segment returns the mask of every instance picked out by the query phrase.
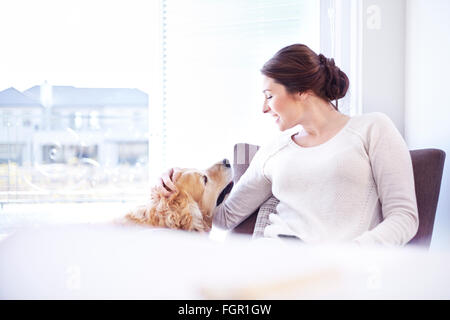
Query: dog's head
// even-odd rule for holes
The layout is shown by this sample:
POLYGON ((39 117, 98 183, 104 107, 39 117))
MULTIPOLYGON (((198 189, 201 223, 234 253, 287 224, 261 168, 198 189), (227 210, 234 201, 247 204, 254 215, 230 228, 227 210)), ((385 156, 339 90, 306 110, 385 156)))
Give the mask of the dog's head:
POLYGON ((152 188, 150 205, 141 209, 141 214, 130 216, 129 217, 136 221, 140 217, 141 222, 155 226, 186 230, 207 231, 211 229, 214 208, 223 197, 223 193, 229 190, 232 185, 232 171, 229 163, 226 159, 213 165, 206 170, 188 169, 181 169, 181 174, 174 183, 177 187, 178 191, 168 197, 163 195, 157 187, 152 188))

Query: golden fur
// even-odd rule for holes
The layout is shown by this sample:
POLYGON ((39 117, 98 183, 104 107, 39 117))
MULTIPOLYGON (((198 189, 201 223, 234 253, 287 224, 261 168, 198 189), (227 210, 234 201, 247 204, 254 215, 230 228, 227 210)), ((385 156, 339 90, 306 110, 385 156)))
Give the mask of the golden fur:
POLYGON ((158 187, 152 187, 150 201, 147 205, 140 206, 125 215, 125 220, 136 224, 185 230, 206 232, 210 231, 212 225, 213 211, 216 205, 217 200, 221 192, 231 181, 232 175, 232 171, 229 165, 220 162, 203 171, 194 169, 181 169, 181 175, 174 183, 177 187, 178 191, 167 197, 163 195, 158 187))

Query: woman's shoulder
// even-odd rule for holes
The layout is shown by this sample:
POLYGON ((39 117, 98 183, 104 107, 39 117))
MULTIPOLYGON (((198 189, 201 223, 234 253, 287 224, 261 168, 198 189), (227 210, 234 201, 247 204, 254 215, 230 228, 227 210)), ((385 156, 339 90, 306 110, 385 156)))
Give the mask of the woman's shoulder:
POLYGON ((372 113, 367 113, 355 116, 352 117, 350 127, 358 132, 363 133, 371 132, 391 128, 395 128, 395 125, 391 119, 385 114, 381 112, 370 112, 372 113))
POLYGON ((392 121, 385 113, 379 112, 372 112, 370 113, 366 113, 352 117, 352 122, 359 125, 371 125, 375 124, 392 123, 392 121))
POLYGON ((361 137, 362 141, 369 142, 378 141, 387 137, 399 136, 400 133, 392 120, 385 114, 381 112, 373 112, 359 115, 352 117, 352 121, 349 129, 355 134, 361 137))

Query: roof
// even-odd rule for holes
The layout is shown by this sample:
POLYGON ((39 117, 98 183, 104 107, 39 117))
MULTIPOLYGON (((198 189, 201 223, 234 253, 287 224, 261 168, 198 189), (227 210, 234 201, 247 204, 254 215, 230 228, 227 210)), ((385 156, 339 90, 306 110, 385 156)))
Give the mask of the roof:
POLYGON ((39 102, 39 100, 36 100, 24 94, 16 89, 12 87, 7 89, 0 92, 0 107, 31 107, 44 108, 39 102))
MULTIPOLYGON (((60 107, 71 106, 84 107, 119 106, 127 106, 148 107, 148 95, 144 92, 138 89, 132 88, 78 88, 71 86, 52 86, 52 107, 60 107)), ((24 94, 33 99, 40 101, 41 86, 35 86, 24 91, 24 94)))

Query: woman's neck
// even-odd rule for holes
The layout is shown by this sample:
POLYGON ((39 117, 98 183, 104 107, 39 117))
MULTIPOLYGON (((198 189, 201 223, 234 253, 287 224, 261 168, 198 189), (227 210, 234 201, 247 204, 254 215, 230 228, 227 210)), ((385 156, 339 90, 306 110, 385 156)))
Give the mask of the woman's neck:
POLYGON ((337 131, 345 125, 349 118, 349 117, 341 113, 334 108, 332 104, 322 99, 316 97, 312 97, 305 106, 303 117, 299 124, 303 127, 304 131, 299 136, 307 136, 313 139, 319 139, 322 137, 327 136, 335 131, 337 131))

